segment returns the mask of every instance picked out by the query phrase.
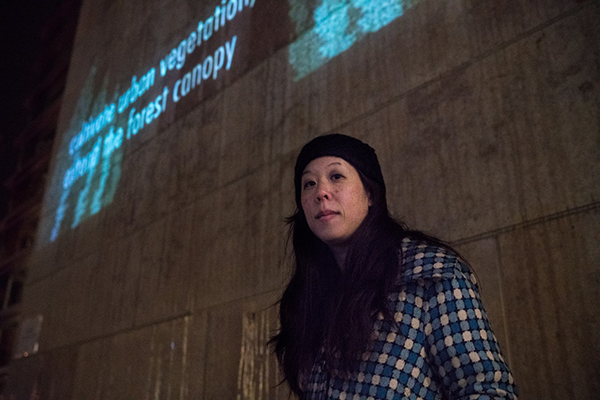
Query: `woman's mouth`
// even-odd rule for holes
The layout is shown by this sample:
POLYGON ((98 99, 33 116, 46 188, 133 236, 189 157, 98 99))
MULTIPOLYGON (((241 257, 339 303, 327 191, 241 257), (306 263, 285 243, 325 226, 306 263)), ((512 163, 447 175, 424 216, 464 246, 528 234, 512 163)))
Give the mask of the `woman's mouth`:
POLYGON ((323 210, 325 211, 321 211, 316 215, 316 219, 318 220, 325 221, 330 219, 339 214, 340 213, 330 210, 323 210))

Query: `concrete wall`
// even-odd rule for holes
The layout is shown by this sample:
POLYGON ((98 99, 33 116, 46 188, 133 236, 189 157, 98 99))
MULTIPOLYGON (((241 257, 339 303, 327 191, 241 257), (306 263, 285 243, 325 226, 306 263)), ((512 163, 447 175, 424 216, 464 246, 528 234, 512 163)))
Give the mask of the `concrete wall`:
MULTIPOLYGON (((471 262, 480 278, 484 302, 524 399, 592 399, 600 390, 600 288, 600 183, 600 97, 600 7, 597 1, 534 0, 502 1, 413 1, 402 16, 297 82, 289 59, 289 45, 302 36, 290 17, 289 3, 259 1, 235 20, 219 40, 237 34, 240 46, 231 70, 168 108, 159 119, 121 146, 120 176, 112 202, 73 228, 63 227, 56 241, 48 241, 61 195, 55 184, 62 179, 66 145, 90 102, 127 86, 132 75, 148 71, 217 5, 187 1, 153 2, 105 0, 84 2, 60 123, 62 135, 55 146, 53 168, 57 177, 47 190, 46 206, 25 292, 24 316, 44 315, 39 353, 13 362, 10 393, 27 399, 34 391, 43 399, 180 399, 287 398, 286 389, 272 387, 281 377, 263 345, 276 325, 276 311, 271 308, 290 273, 284 259, 285 229, 282 219, 293 211, 293 164, 300 147, 313 136, 338 131, 361 138, 378 150, 393 212, 409 224, 455 243, 471 262)), ((156 96, 163 86, 171 87, 193 63, 186 61, 186 67, 163 78, 139 105, 156 96)), ((321 1, 305 2, 314 8, 321 1)))

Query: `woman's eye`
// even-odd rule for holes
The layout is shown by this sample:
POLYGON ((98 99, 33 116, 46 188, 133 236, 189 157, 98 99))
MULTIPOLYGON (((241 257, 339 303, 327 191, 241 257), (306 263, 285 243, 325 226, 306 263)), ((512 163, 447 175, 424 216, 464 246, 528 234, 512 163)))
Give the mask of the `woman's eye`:
POLYGON ((306 181, 303 185, 303 189, 307 189, 309 187, 314 186, 315 182, 313 181, 306 181))
POLYGON ((333 180, 337 180, 343 178, 343 175, 338 173, 334 174, 332 174, 331 179, 333 180))

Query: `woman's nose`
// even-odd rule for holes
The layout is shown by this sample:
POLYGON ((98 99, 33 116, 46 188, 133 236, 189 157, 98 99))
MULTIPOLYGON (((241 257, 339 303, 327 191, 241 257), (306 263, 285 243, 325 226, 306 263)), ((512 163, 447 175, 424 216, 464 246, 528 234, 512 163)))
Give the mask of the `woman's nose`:
POLYGON ((317 200, 320 201, 324 199, 330 200, 330 191, 328 185, 325 183, 320 183, 318 184, 317 193, 317 200))

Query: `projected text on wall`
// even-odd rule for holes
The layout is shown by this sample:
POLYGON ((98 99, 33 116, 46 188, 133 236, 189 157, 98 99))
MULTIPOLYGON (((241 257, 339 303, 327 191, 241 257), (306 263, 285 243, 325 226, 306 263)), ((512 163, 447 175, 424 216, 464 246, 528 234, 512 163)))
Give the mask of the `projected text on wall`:
MULTIPOLYGON (((54 213, 49 240, 54 241, 64 229, 73 228, 112 203, 121 176, 124 151, 128 143, 143 135, 174 105, 209 82, 216 82, 223 79, 240 57, 248 57, 252 50, 236 57, 236 50, 242 44, 251 49, 259 42, 246 43, 246 36, 236 31, 235 20, 245 14, 249 18, 257 2, 267 6, 263 0, 216 0, 213 10, 196 22, 152 65, 127 78, 124 87, 109 88, 108 76, 98 77, 100 69, 94 65, 82 87, 77 105, 58 156, 52 190, 59 191, 53 201, 54 213), (99 79, 102 85, 100 90, 95 89, 99 79)), ((297 30, 298 39, 289 45, 289 60, 295 72, 294 79, 301 79, 357 43, 367 35, 380 30, 420 0, 321 0, 303 1, 289 0, 289 15, 297 30)), ((260 33, 267 36, 270 32, 266 27, 268 19, 262 19, 258 25, 265 29, 260 33)), ((288 8, 285 2, 278 5, 288 8)))
POLYGON ((68 211, 72 213, 70 228, 75 227, 88 217, 97 213, 105 206, 111 203, 121 173, 122 147, 126 142, 143 133, 144 129, 156 122, 172 102, 176 103, 207 81, 216 80, 232 67, 238 36, 233 35, 215 50, 185 72, 172 86, 164 85, 155 97, 144 99, 146 92, 159 84, 160 80, 173 70, 179 71, 184 67, 186 58, 211 39, 214 33, 223 28, 244 10, 253 8, 257 0, 222 0, 213 14, 198 22, 179 43, 160 59, 157 67, 152 67, 139 77, 134 75, 125 91, 120 94, 115 90, 112 102, 104 102, 106 95, 105 87, 95 99, 90 99, 89 86, 93 86, 96 71, 93 67, 82 93, 71 129, 73 133, 67 144, 70 165, 62 173, 60 184, 61 194, 49 240, 54 241, 61 231, 68 211), (81 114, 86 111, 91 114, 87 118, 81 114))

